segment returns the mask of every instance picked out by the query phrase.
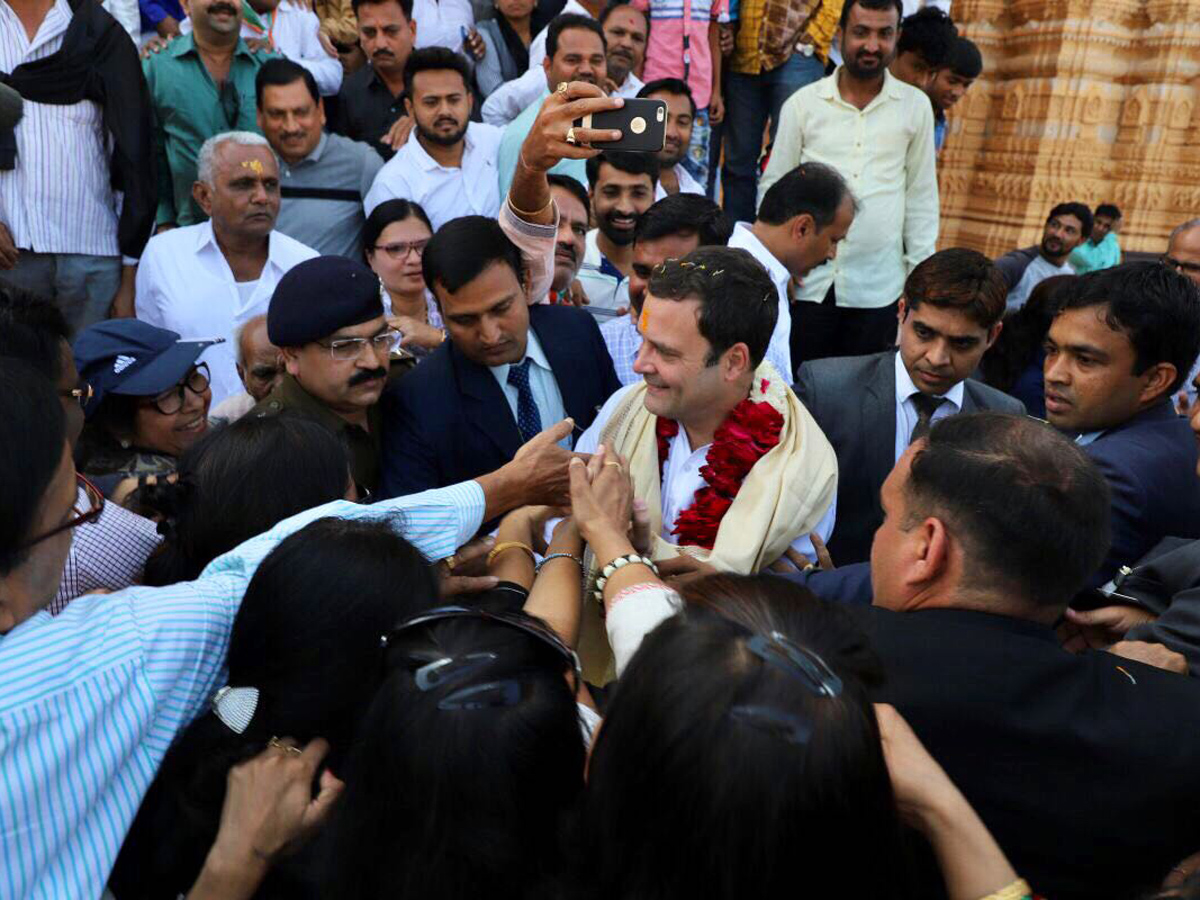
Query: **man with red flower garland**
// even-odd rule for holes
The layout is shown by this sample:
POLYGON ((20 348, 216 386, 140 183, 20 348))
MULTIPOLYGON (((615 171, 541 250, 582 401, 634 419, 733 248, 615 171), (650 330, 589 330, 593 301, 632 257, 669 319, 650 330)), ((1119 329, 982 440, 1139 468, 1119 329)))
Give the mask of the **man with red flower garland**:
MULTIPOLYGON (((656 267, 649 282, 639 321, 643 341, 633 368, 644 380, 614 393, 575 447, 586 454, 604 443, 627 461, 637 497, 645 501, 654 539, 651 557, 664 560, 686 553, 726 572, 757 573, 792 548, 812 557, 811 531, 826 539, 833 530, 838 472, 835 452, 817 424, 772 365, 764 360, 778 314, 777 294, 769 272, 745 249, 706 247, 656 267)), ((579 647, 589 681, 600 684, 612 678, 611 658, 596 604, 587 604, 579 647)))

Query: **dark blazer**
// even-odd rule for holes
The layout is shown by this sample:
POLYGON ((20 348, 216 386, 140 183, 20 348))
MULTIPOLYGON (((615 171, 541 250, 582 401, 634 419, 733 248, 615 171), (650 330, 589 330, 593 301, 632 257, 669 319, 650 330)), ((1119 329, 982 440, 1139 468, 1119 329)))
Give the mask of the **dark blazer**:
POLYGON ((1109 580, 1122 565, 1133 565, 1165 537, 1200 538, 1200 480, 1197 476, 1197 443, 1186 419, 1176 414, 1166 400, 1117 427, 1109 430, 1083 448, 1104 473, 1112 492, 1112 542, 1108 557, 1089 585, 1097 586, 1109 580))
MULTIPOLYGON (((879 497, 880 488, 895 464, 896 417, 895 350, 867 356, 831 358, 803 363, 798 372, 794 390, 820 426, 835 449, 839 468, 836 523, 829 545, 830 555, 839 566, 868 560, 873 537, 883 518, 879 497)), ((963 413, 986 410, 1022 414, 1026 411, 1018 400, 970 378, 964 382, 963 413)))
MULTIPOLYGON (((511 460, 523 441, 505 395, 489 369, 466 358, 448 339, 403 379, 387 387, 380 401, 383 414, 383 497, 399 496, 458 483, 493 471, 511 460)), ((599 408, 620 386, 594 317, 574 307, 535 305, 530 308, 530 323, 553 370, 567 413, 581 430, 590 426, 599 408)))
POLYGON ((1172 867, 1200 845, 1200 684, 1192 679, 1097 651, 1075 656, 1061 649, 1051 629, 1033 623, 971 611, 943 609, 901 613, 871 607, 849 609, 866 625, 872 644, 883 660, 887 678, 876 699, 894 704, 983 819, 1015 867, 1039 894, 1059 900, 1141 897, 1141 890, 1157 886, 1172 867))

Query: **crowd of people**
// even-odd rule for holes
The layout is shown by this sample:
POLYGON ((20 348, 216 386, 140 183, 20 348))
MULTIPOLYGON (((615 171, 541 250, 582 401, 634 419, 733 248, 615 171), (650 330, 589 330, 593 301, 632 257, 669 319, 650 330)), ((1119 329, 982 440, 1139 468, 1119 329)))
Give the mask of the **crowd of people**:
POLYGON ((1120 208, 1066 198, 1049 210, 1040 243, 992 258, 939 243, 938 155, 985 60, 940 1, 846 0, 134 0, 0 0, 0 898, 716 898, 792 895, 990 900, 1200 897, 1200 532, 1200 218, 1178 225, 1161 255, 1122 253, 1120 208), (631 151, 603 116, 639 98, 661 102, 662 149, 631 151))

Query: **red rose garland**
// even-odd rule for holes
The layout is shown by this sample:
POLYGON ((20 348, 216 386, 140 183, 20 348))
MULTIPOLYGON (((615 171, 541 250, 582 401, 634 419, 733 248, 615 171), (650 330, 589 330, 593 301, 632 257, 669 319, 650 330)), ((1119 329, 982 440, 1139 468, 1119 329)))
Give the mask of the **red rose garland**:
MULTIPOLYGON (((768 402, 755 402, 747 398, 735 407, 716 431, 700 473, 707 484, 696 493, 693 504, 678 515, 672 534, 678 537, 680 545, 692 545, 711 550, 714 545, 721 520, 734 501, 744 480, 758 460, 779 443, 784 422, 783 415, 768 402)), ((680 426, 674 420, 657 417, 656 432, 661 481, 664 466, 669 455, 670 440, 677 435, 680 426)), ((765 380, 761 388, 764 394, 767 384, 765 380)))

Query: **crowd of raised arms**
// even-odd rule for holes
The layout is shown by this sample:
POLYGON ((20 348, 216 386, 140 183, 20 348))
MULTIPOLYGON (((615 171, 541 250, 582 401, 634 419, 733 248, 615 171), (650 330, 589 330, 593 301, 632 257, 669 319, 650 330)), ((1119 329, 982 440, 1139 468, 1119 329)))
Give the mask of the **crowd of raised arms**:
POLYGON ((1161 253, 1122 253, 1122 210, 1104 197, 1056 198, 1039 243, 992 258, 939 241, 938 156, 986 59, 953 20, 946 0, 143 0, 0 0, 0 900, 307 900, 843 900, 1156 900, 1200 896, 1200 218, 1179 224, 1161 253))

